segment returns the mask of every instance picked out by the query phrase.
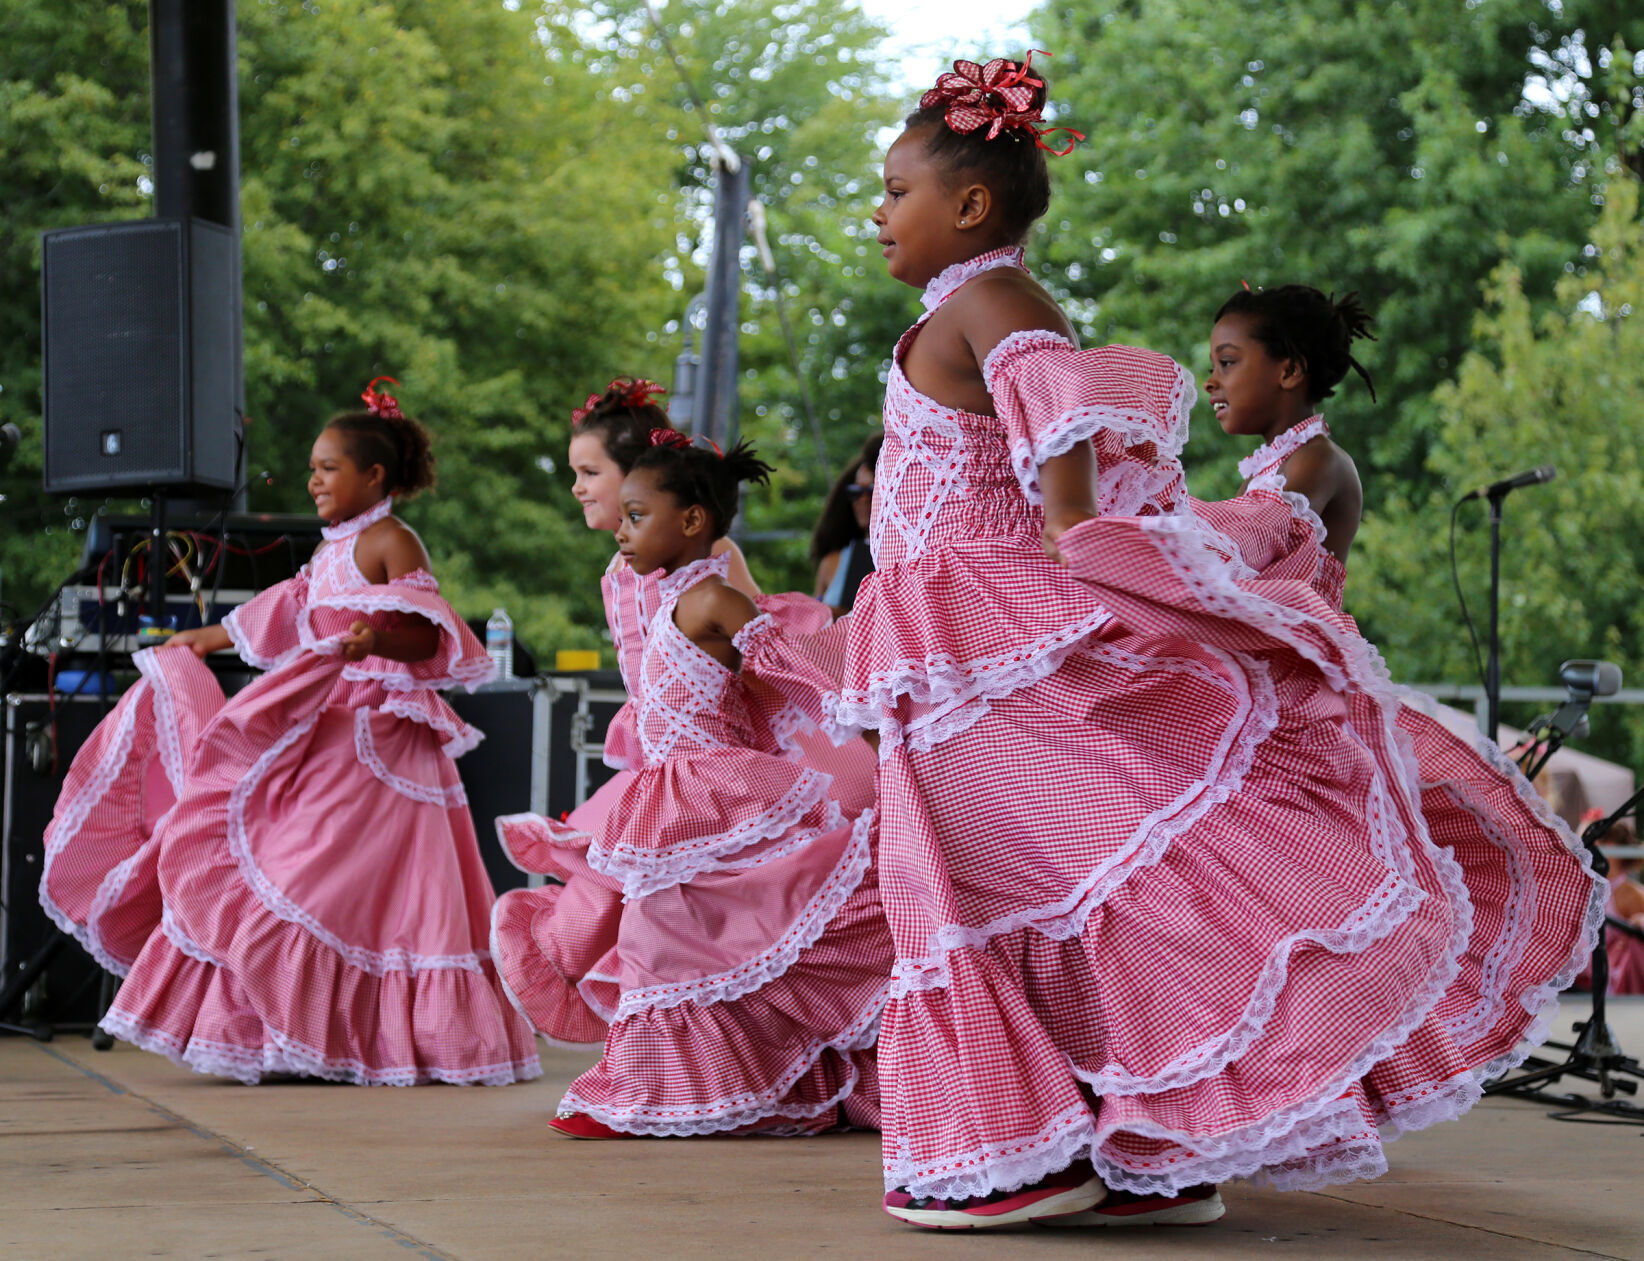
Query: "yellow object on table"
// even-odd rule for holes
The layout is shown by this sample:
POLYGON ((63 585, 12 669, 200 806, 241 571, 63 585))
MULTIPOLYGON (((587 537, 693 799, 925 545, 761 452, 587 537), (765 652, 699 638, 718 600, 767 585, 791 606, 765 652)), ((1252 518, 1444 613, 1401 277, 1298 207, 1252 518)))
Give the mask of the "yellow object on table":
POLYGON ((591 671, 600 669, 600 654, 598 650, 567 650, 563 649, 556 652, 555 669, 562 672, 575 671, 591 671))

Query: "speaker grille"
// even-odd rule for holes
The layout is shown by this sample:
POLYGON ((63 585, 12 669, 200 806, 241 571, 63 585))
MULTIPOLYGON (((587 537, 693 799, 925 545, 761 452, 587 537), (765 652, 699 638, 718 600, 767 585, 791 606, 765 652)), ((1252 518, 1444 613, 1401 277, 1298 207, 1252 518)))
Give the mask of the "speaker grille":
POLYGON ((46 233, 42 277, 46 489, 60 493, 153 488, 230 487, 234 484, 233 313, 231 294, 233 233, 196 221, 157 219, 46 233))

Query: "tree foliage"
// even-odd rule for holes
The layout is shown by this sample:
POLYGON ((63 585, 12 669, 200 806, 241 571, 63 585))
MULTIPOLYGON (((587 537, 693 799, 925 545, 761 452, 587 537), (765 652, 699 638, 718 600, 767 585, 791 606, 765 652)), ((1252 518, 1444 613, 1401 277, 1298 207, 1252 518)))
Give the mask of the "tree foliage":
MULTIPOLYGON (((1455 378, 1435 393, 1439 419, 1430 466, 1450 486, 1483 485, 1507 472, 1551 462, 1560 471, 1557 481, 1507 498, 1503 514, 1502 678, 1512 685, 1555 685, 1560 661, 1598 657, 1622 663, 1634 687, 1644 654, 1637 542, 1644 534, 1644 455, 1637 437, 1644 410, 1644 224, 1639 217, 1639 186, 1629 178, 1611 184, 1584 274, 1561 279, 1552 309, 1537 312, 1517 266, 1504 262, 1490 281, 1474 341, 1455 378)), ((1396 496, 1368 520, 1350 583, 1350 604, 1399 672, 1428 679, 1471 679, 1475 670, 1465 638, 1456 632, 1445 535, 1434 527, 1447 510, 1447 496, 1396 496)), ((1644 715, 1633 707, 1599 708, 1594 714, 1595 744, 1635 766, 1644 766, 1644 715)), ((1474 505, 1462 508, 1461 578, 1479 618, 1487 583, 1487 510, 1474 505)))

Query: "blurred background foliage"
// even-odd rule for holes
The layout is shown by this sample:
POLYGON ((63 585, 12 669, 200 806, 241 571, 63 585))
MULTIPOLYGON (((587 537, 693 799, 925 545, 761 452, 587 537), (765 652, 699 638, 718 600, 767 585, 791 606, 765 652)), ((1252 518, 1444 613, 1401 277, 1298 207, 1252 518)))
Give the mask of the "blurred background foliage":
MULTIPOLYGON (((743 525, 753 571, 769 589, 811 587, 806 535, 830 478, 876 424, 888 353, 919 305, 883 273, 871 229, 879 152, 919 91, 885 55, 884 34, 851 0, 668 0, 661 13, 692 89, 687 90, 639 0, 323 0, 239 0, 248 414, 253 509, 305 511, 304 468, 312 436, 377 373, 399 377, 403 403, 436 430, 442 486, 403 514, 424 533, 449 596, 469 615, 505 604, 538 653, 604 642, 597 578, 611 545, 583 529, 564 465, 569 409, 620 373, 670 380, 688 300, 702 288, 712 184, 701 107, 746 162, 769 225, 775 273, 744 247, 741 430, 782 467, 773 487, 747 496, 743 525)), ((1644 682, 1637 542, 1644 519, 1638 436, 1644 416, 1644 236, 1636 187, 1644 165, 1644 20, 1636 5, 1562 0, 1046 0, 1029 19, 1060 119, 1090 136, 1054 167, 1055 203, 1030 244, 1030 261, 1068 306, 1086 341, 1134 340, 1204 369, 1210 316, 1236 287, 1301 281, 1366 298, 1381 337, 1363 353, 1380 397, 1347 381, 1327 414, 1367 480, 1367 520, 1352 561, 1348 603, 1402 680, 1473 682, 1473 658, 1448 584, 1448 506, 1464 488, 1544 461, 1558 464, 1560 481, 1509 501, 1503 627, 1507 683, 1550 684, 1562 658, 1606 655, 1644 682)), ((139 0, 6 0, 0 70, 0 421, 19 424, 25 442, 0 480, 0 599, 27 613, 74 564, 89 514, 109 506, 40 492, 39 233, 46 228, 143 216, 150 208, 147 5, 139 0)), ((1200 408, 1187 459, 1196 494, 1232 494, 1241 452, 1200 408)), ((1594 748, 1644 767, 1644 715, 1600 710, 1594 748)), ((1482 509, 1461 515, 1462 578, 1477 610, 1484 596, 1482 509)))

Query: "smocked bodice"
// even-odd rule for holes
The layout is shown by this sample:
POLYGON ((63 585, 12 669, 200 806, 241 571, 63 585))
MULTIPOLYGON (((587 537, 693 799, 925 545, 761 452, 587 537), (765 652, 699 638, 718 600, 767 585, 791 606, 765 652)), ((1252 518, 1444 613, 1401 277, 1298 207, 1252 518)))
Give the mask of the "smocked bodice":
POLYGON ((877 569, 918 558, 946 541, 1021 534, 1036 541, 1044 523, 1041 509, 1028 502, 1013 471, 1009 435, 1000 419, 948 408, 920 393, 906 377, 902 365, 906 352, 932 313, 974 275, 1000 267, 1022 267, 1020 249, 998 250, 945 270, 929 284, 922 299, 928 312, 896 343, 884 405, 885 442, 877 465, 870 543, 877 569))
POLYGON ((1239 462, 1238 471, 1247 481, 1244 495, 1269 493, 1284 499, 1292 515, 1311 533, 1311 545, 1297 548, 1263 570, 1269 576, 1292 576, 1307 582, 1338 609, 1343 605, 1346 573, 1344 563, 1325 548, 1326 528, 1305 495, 1288 489, 1282 466, 1297 450, 1317 437, 1329 435, 1329 429, 1322 415, 1315 415, 1263 445, 1239 462))
POLYGON ((684 754, 764 745, 755 739, 744 686, 740 677, 693 643, 676 625, 673 614, 680 596, 709 576, 727 577, 730 559, 729 552, 693 563, 662 578, 656 586, 659 603, 645 637, 638 674, 637 725, 647 766, 684 754))
POLYGON ((640 691, 641 663, 648 629, 660 601, 658 575, 639 576, 619 555, 614 556, 601 581, 607 619, 625 689, 632 698, 640 691))

